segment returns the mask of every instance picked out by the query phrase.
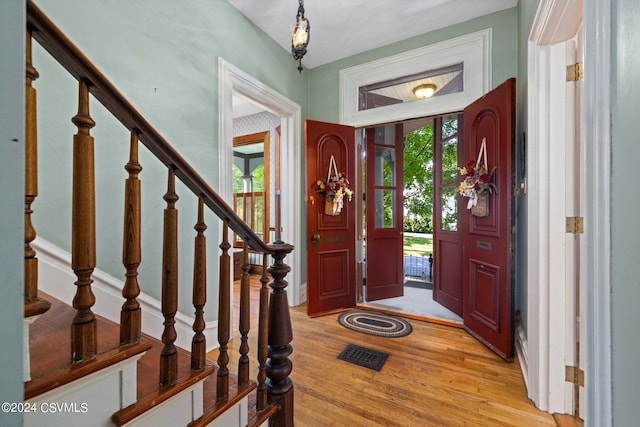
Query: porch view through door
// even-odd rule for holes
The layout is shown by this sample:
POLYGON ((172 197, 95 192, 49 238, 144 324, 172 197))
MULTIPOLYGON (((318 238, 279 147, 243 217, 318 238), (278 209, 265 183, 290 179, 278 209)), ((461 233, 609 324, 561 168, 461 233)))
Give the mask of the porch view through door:
MULTIPOLYGON (((458 153, 462 140, 462 114, 415 119, 398 124, 381 126, 367 129, 365 135, 367 158, 374 160, 365 161, 368 190, 367 194, 375 194, 369 186, 380 183, 379 177, 390 176, 392 168, 398 165, 389 161, 389 145, 381 145, 380 140, 385 134, 388 141, 395 140, 398 147, 398 156, 403 158, 403 165, 397 178, 403 198, 397 203, 401 223, 397 235, 404 231, 404 237, 397 247, 379 243, 370 237, 381 231, 376 227, 392 220, 395 205, 385 206, 386 212, 382 218, 366 217, 366 255, 367 275, 363 292, 364 301, 368 306, 439 321, 443 323, 462 325, 462 314, 461 245, 458 227, 457 187, 458 175, 458 153), (372 295, 371 279, 381 281, 380 270, 386 269, 394 259, 400 271, 401 294, 393 298, 379 299, 374 286, 372 295), (386 254, 386 261, 382 263, 370 256, 374 250, 386 254)), ((380 215, 377 209, 374 215, 380 215)))
POLYGON ((462 114, 425 118, 362 130, 364 150, 359 168, 349 152, 353 153, 355 128, 307 120, 305 128, 307 146, 308 266, 308 311, 311 316, 355 306, 356 302, 384 309, 431 319, 447 324, 462 325, 462 281, 461 276, 462 252, 458 224, 457 192, 458 156, 462 139, 462 114), (318 190, 318 179, 326 181, 332 155, 340 172, 349 177, 362 177, 363 185, 356 186, 360 179, 351 179, 350 185, 355 193, 354 199, 362 199, 362 193, 373 195, 365 198, 360 220, 356 220, 358 203, 345 201, 340 215, 328 215, 325 209, 328 194, 318 190), (357 253, 361 253, 365 267, 363 277, 359 277, 350 260, 355 259, 357 253), (364 236, 356 242, 363 247, 356 248, 355 234, 364 236), (403 236, 403 229, 415 231, 403 236), (357 223, 363 229, 355 230, 357 223))

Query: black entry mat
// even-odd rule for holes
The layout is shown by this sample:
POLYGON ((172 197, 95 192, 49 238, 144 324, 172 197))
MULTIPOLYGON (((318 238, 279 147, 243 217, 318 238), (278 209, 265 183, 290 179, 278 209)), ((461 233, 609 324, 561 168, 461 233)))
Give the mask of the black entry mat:
POLYGON ((432 283, 430 282, 417 281, 411 280, 407 280, 404 284, 404 286, 409 287, 427 289, 432 289, 432 283))
POLYGON ((337 358, 360 366, 378 371, 380 371, 388 358, 389 354, 382 352, 351 344, 349 344, 337 358))

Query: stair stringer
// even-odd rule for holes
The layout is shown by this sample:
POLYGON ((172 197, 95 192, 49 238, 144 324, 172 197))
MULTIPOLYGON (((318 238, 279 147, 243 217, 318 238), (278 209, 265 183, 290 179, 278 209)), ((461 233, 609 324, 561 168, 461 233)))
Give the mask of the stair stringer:
MULTIPOLYGON (((41 237, 37 237, 31 244, 38 254, 39 264, 39 289, 48 294, 60 300, 70 304, 75 294, 76 288, 73 284, 77 279, 73 273, 71 266, 71 254, 41 237)), ((119 324, 120 320, 120 311, 124 300, 121 294, 124 282, 96 268, 92 276, 93 281, 92 290, 96 298, 96 303, 91 309, 97 314, 119 324)), ((142 308, 142 332, 160 340, 162 335, 164 318, 162 314, 160 301, 142 292, 137 298, 142 308)), ((191 341, 193 337, 193 318, 177 311, 175 318, 177 338, 174 344, 188 351, 191 351, 191 341)), ((206 351, 208 352, 218 347, 217 335, 218 331, 218 321, 206 322, 204 333, 207 345, 206 351)))

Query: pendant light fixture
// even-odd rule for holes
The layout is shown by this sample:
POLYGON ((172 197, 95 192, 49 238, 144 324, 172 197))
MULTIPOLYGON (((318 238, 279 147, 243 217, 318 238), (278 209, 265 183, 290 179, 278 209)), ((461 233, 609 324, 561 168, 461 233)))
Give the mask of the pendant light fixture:
POLYGON ((310 27, 309 20, 304 15, 304 7, 303 0, 299 0, 299 5, 296 17, 296 22, 291 26, 292 42, 292 57, 299 62, 298 71, 301 73, 303 69, 301 62, 303 56, 307 53, 307 49, 310 33, 310 27))

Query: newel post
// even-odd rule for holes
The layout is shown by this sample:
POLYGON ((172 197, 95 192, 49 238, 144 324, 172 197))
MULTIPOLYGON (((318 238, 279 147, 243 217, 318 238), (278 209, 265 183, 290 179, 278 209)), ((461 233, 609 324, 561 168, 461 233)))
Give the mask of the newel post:
POLYGON ((294 426, 294 390, 293 383, 289 376, 292 370, 292 362, 288 357, 293 351, 291 344, 293 337, 286 288, 288 283, 284 278, 291 268, 282 261, 293 250, 293 246, 278 240, 269 246, 276 251, 272 254, 274 262, 268 271, 274 280, 269 284, 272 289, 269 308, 268 343, 268 353, 269 359, 266 366, 267 379, 266 384, 269 403, 278 406, 278 411, 270 418, 270 426, 294 426))

